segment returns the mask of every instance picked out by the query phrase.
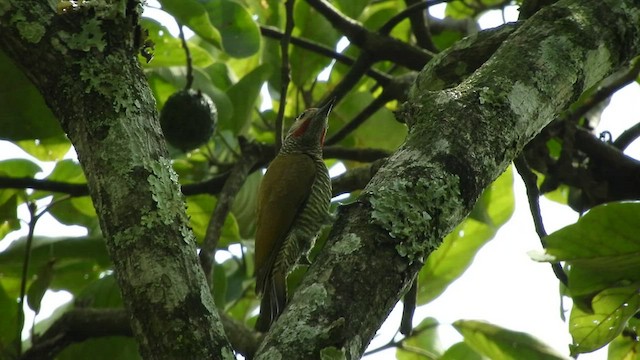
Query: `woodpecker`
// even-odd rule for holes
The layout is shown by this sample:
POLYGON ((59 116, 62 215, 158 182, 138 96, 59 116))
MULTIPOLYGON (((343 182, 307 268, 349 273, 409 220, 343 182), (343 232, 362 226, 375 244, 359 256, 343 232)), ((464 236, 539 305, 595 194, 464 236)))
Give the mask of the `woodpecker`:
POLYGON ((255 240, 256 293, 262 297, 259 315, 255 329, 265 333, 282 312, 287 302, 287 290, 286 277, 302 256, 306 257, 315 242, 321 227, 329 218, 328 210, 331 198, 331 184, 328 170, 322 158, 322 149, 328 124, 328 116, 333 106, 333 100, 321 107, 307 109, 298 117, 288 132, 279 152, 268 168, 259 188, 257 210, 257 226, 255 240))

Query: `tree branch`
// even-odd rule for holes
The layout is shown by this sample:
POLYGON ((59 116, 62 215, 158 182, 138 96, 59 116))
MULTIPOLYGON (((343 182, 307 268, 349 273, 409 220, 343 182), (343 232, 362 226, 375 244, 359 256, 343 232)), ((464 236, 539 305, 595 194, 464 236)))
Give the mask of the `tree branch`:
POLYGON ((411 28, 416 40, 416 44, 422 48, 433 53, 439 52, 432 40, 430 29, 426 21, 425 10, 430 5, 426 5, 430 1, 409 0, 405 0, 405 2, 408 7, 403 11, 410 20, 411 28), (426 4, 423 8, 421 4, 426 4))
POLYGON ((557 4, 543 9, 522 24, 486 62, 457 86, 434 92, 437 64, 445 63, 447 54, 441 54, 420 73, 405 105, 397 114, 410 128, 406 142, 383 165, 369 183, 357 201, 341 208, 324 248, 316 258, 279 319, 275 322, 258 350, 255 359, 266 359, 276 351, 283 359, 317 358, 328 347, 337 348, 347 358, 359 358, 384 319, 420 269, 422 260, 437 247, 444 236, 467 216, 484 188, 500 175, 522 149, 538 132, 578 99, 582 92, 629 60, 631 54, 640 53, 640 25, 636 20, 640 12, 631 0, 562 0, 557 4), (599 49, 610 61, 593 63, 593 49, 599 49), (579 19, 572 16, 576 11, 581 14, 579 19), (549 58, 549 51, 558 56, 549 58))
MULTIPOLYGON (((321 44, 313 42, 309 40, 292 36, 291 37, 291 43, 302 48, 333 59, 339 62, 350 66, 355 63, 355 59, 343 54, 337 52, 321 44)), ((377 81, 379 83, 384 86, 387 82, 391 80, 390 76, 380 71, 371 68, 366 71, 366 75, 377 81)), ((279 40, 283 37, 283 33, 277 29, 269 26, 260 25, 261 34, 266 37, 279 40)))
POLYGON ((141 9, 135 0, 124 6, 108 2, 79 2, 74 10, 58 14, 48 0, 33 1, 14 2, 0 13, 0 47, 24 72, 41 94, 74 146, 87 179, 88 188, 97 214, 122 295, 131 319, 131 324, 142 356, 146 358, 221 358, 232 352, 196 256, 195 238, 189 228, 184 202, 160 129, 155 101, 136 55, 140 51, 134 41, 141 9), (84 32, 85 24, 94 24, 90 37, 84 32), (37 30, 26 35, 24 25, 37 30))
MULTIPOLYGON (((71 344, 82 342, 89 339, 114 336, 122 336, 129 337, 133 336, 127 312, 123 309, 107 309, 75 308, 65 313, 57 320, 42 334, 35 338, 32 346, 23 355, 19 360, 32 360, 53 359, 63 350, 71 344)), ((233 347, 236 351, 246 357, 254 353, 259 343, 260 339, 257 333, 248 328, 243 324, 225 314, 221 314, 222 323, 233 347)))
MULTIPOLYGON (((89 190, 86 184, 75 184, 49 180, 44 180, 29 178, 16 178, 0 176, 0 189, 10 188, 19 189, 30 189, 55 192, 67 194, 73 197, 89 196, 89 190)), ((370 148, 362 149, 337 146, 329 146, 324 149, 324 158, 363 162, 372 162, 390 155, 389 151, 381 149, 370 148)), ((182 185, 182 192, 185 196, 189 196, 201 194, 209 194, 214 195, 219 194, 231 173, 227 172, 216 176, 203 182, 182 185)), ((255 171, 267 165, 275 155, 275 146, 272 144, 260 144, 259 157, 251 172, 255 171)), ((250 146, 257 146, 253 142, 250 146)))
MULTIPOLYGON (((514 161, 515 166, 525 185, 530 210, 533 220, 535 229, 543 248, 546 248, 545 239, 547 235, 544 225, 540 209, 539 198, 540 194, 537 185, 537 177, 530 169, 523 154, 520 154, 514 161)), ((559 262, 550 264, 556 277, 562 284, 566 285, 568 284, 568 280, 567 276, 559 262)))
POLYGON ((324 0, 305 0, 348 38, 351 43, 361 48, 363 52, 369 53, 373 62, 388 60, 413 70, 420 70, 433 56, 425 51, 393 38, 369 31, 354 20, 347 17, 342 14, 334 7, 324 0))
POLYGON ((276 144, 276 153, 279 152, 282 145, 283 137, 284 115, 285 114, 286 102, 290 78, 289 49, 289 44, 291 40, 291 35, 294 25, 293 11, 295 0, 285 0, 285 12, 286 16, 285 25, 285 30, 281 39, 280 38, 281 60, 281 83, 279 107, 276 119, 276 144))
POLYGON ((240 142, 243 155, 234 166, 229 175, 217 198, 216 206, 210 219, 199 255, 200 263, 207 281, 211 281, 212 264, 213 264, 215 253, 222 231, 223 226, 232 206, 236 196, 244 183, 248 175, 260 159, 261 150, 259 145, 254 143, 249 143, 244 140, 240 142))

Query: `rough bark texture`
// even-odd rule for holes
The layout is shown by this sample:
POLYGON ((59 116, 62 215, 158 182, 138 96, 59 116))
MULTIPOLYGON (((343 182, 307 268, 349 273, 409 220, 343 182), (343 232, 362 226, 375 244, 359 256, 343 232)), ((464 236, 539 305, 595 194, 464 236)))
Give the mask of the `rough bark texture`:
POLYGON ((442 91, 434 91, 434 82, 443 82, 435 87, 443 88, 449 81, 437 78, 438 57, 422 71, 400 116, 411 128, 406 142, 377 173, 358 202, 342 208, 324 250, 316 259, 286 310, 275 324, 258 351, 257 359, 311 359, 341 351, 350 359, 359 358, 392 307, 406 290, 420 268, 422 260, 439 245, 442 238, 468 214, 483 189, 503 171, 529 140, 577 99, 582 92, 625 64, 640 51, 640 11, 637 1, 565 0, 541 11, 520 26, 497 51, 491 59, 460 84, 442 91))
POLYGON ((201 359, 233 357, 196 256, 195 239, 188 225, 183 199, 160 132, 155 103, 137 59, 133 41, 140 9, 138 2, 87 2, 75 8, 57 9, 48 0, 36 1, 0 1, 0 47, 20 66, 39 89, 73 143, 87 178, 91 196, 97 211, 122 294, 131 316, 132 329, 140 346, 141 353, 146 359, 177 358, 201 359))

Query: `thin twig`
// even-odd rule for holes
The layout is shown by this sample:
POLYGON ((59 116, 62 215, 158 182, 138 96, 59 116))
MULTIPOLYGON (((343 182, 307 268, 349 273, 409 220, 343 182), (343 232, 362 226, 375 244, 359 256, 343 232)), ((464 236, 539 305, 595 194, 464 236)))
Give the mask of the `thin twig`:
POLYGON ((337 143, 354 131, 388 102, 395 100, 402 102, 406 100, 410 86, 414 83, 417 73, 412 72, 394 77, 383 89, 382 93, 376 98, 350 121, 328 139, 324 144, 332 145, 337 143))
POLYGON ((568 112, 563 119, 571 123, 575 123, 594 107, 605 100, 615 92, 637 79, 640 72, 640 57, 636 57, 631 63, 629 68, 625 71, 619 74, 614 75, 611 80, 609 78, 592 94, 586 99, 575 109, 568 112))
MULTIPOLYGON (((409 351, 414 352, 414 349, 409 349, 404 345, 404 341, 410 338, 419 336, 423 332, 438 326, 441 324, 435 322, 428 325, 420 328, 413 332, 411 336, 405 337, 399 340, 395 340, 392 338, 388 343, 381 346, 372 350, 365 352, 362 356, 366 356, 377 353, 384 350, 395 347, 409 351)), ((432 356, 427 358, 431 359, 437 359, 438 357, 433 354, 428 354, 432 356)), ((426 355, 421 353, 421 355, 426 355)))
POLYGON ((633 142, 640 137, 640 123, 638 123, 624 131, 613 143, 613 146, 623 151, 633 142))
POLYGON ((293 11, 295 0, 286 0, 285 5, 286 17, 285 30, 280 41, 281 49, 281 83, 279 108, 276 120, 276 152, 278 152, 282 145, 283 137, 284 117, 286 106, 287 95, 290 79, 289 46, 294 25, 293 11))
POLYGON ((362 51, 354 64, 343 78, 327 96, 323 99, 322 103, 326 103, 330 99, 336 99, 336 104, 359 82, 362 77, 374 62, 368 54, 362 51))
MULTIPOLYGON (((42 179, 22 178, 15 178, 0 176, 0 189, 10 188, 15 189, 30 189, 67 194, 71 197, 89 196, 87 184, 74 184, 56 181, 42 179)), ((391 154, 388 150, 371 148, 366 148, 362 149, 337 146, 328 146, 324 148, 323 153, 325 159, 337 159, 370 163, 387 157, 391 154)), ((212 178, 202 182, 196 183, 186 184, 182 186, 182 191, 185 196, 189 196, 201 194, 210 194, 214 195, 220 193, 231 172, 226 172, 217 175, 212 178)), ((256 165, 250 170, 253 172, 265 166, 275 155, 275 147, 272 145, 261 144, 260 158, 256 165)))
POLYGON ((17 319, 17 339, 16 343, 18 356, 22 355, 22 343, 21 338, 22 328, 24 324, 24 302, 26 294, 26 288, 29 264, 30 263, 31 251, 34 235, 35 227, 39 217, 36 214, 37 208, 35 203, 31 202, 28 206, 30 217, 27 239, 26 238, 25 252, 21 277, 20 292, 20 296, 17 311, 18 316, 17 319))
POLYGON ((236 196, 246 179, 251 170, 260 159, 260 148, 257 146, 251 146, 250 143, 246 143, 243 149, 243 157, 239 159, 231 171, 217 198, 217 203, 206 230, 204 241, 199 254, 200 262, 208 282, 210 281, 213 262, 217 245, 221 236, 225 220, 229 213, 236 196))
MULTIPOLYGON (((69 345, 91 339, 112 336, 122 336, 129 337, 133 336, 129 321, 129 316, 125 310, 121 308, 108 309, 80 308, 75 308, 65 313, 59 318, 42 334, 33 340, 33 346, 24 353, 20 360, 52 359, 69 345)), ((224 313, 220 313, 222 324, 227 335, 234 348, 247 358, 254 354, 259 344, 260 339, 256 332, 224 313)))
POLYGON ((403 298, 403 311, 400 325, 399 330, 401 334, 407 336, 411 336, 413 329, 413 317, 415 312, 417 301, 417 294, 418 284, 417 277, 412 280, 411 286, 403 298))
MULTIPOLYGON (((417 45, 424 49, 435 53, 439 52, 433 41, 430 27, 426 20, 425 11, 421 9, 420 11, 411 12, 408 16, 410 23, 412 32, 415 38, 417 45)), ((405 0, 406 8, 419 4, 420 0, 405 0)))
POLYGON ((179 36, 181 40, 182 46, 185 52, 186 58, 186 63, 187 69, 186 80, 185 91, 191 88, 193 81, 193 75, 192 60, 189 48, 184 35, 182 23, 178 22, 179 36))
MULTIPOLYGON (((539 190, 537 186, 537 176, 531 170, 523 154, 520 154, 514 161, 515 166, 525 185, 530 209, 534 223, 535 230, 539 237, 543 248, 546 248, 546 243, 545 238, 547 235, 543 222, 539 202, 539 190)), ((560 282, 567 286, 567 276, 559 263, 557 262, 551 264, 553 272, 560 282)))
POLYGON ((370 57, 374 62, 388 60, 416 71, 421 70, 424 66, 433 56, 431 53, 407 43, 391 37, 370 31, 354 20, 342 14, 332 5, 324 0, 306 0, 306 2, 322 15, 337 29, 345 35, 353 45, 360 47, 363 52, 368 52, 370 57))
MULTIPOLYGON (((295 45, 299 47, 333 59, 343 64, 351 66, 355 63, 355 59, 351 57, 335 51, 332 49, 321 44, 305 39, 293 36, 291 36, 291 44, 295 45)), ((384 86, 387 82, 391 80, 391 77, 383 72, 375 69, 368 69, 366 75, 377 81, 384 86)), ((277 29, 269 26, 260 25, 260 29, 263 36, 278 40, 282 38, 284 34, 277 29)))
POLYGON ((366 107, 359 113, 348 123, 342 127, 339 131, 332 135, 325 143, 327 145, 334 145, 342 140, 361 125, 387 103, 390 99, 383 93, 376 98, 366 107))
POLYGON ((396 26, 401 22, 416 12, 421 11, 429 7, 439 4, 451 1, 452 0, 427 0, 415 4, 408 7, 388 20, 378 31, 381 35, 382 34, 388 35, 393 29, 396 26))

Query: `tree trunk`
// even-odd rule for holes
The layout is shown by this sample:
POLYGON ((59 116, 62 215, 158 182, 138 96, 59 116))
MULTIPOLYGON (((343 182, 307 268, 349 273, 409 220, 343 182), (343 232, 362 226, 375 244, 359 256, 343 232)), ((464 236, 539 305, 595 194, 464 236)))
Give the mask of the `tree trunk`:
POLYGON ((445 52, 430 62, 420 74, 399 116, 410 128, 406 142, 377 173, 356 203, 342 207, 324 249, 310 268, 291 301, 258 350, 257 359, 308 359, 341 351, 349 359, 359 358, 383 321, 419 271, 423 261, 440 243, 442 238, 467 216, 480 194, 510 163, 522 149, 541 129, 559 116, 586 90, 630 61, 640 50, 640 11, 637 1, 570 0, 544 9, 521 25, 503 44, 489 60, 463 82, 450 87, 447 79, 438 78, 438 67, 450 52, 445 52))
POLYGON ((130 313, 132 326, 143 357, 149 359, 183 358, 188 359, 229 358, 233 357, 196 255, 195 239, 189 227, 183 198, 160 131, 155 102, 137 58, 137 47, 134 43, 137 22, 141 9, 138 2, 129 1, 126 8, 119 7, 123 2, 80 3, 76 8, 54 9, 47 0, 3 2, 0 20, 0 47, 20 66, 41 92, 74 145, 87 179, 91 196, 97 211, 124 301, 130 313))

